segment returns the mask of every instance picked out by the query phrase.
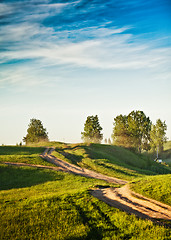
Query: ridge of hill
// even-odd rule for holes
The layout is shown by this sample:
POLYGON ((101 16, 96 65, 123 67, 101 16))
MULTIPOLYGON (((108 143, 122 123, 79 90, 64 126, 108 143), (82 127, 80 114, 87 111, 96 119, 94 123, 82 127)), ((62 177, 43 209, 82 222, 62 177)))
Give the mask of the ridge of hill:
POLYGON ((55 152, 53 155, 63 160, 81 167, 90 169, 106 175, 115 177, 127 180, 132 180, 138 177, 142 177, 147 175, 166 174, 171 173, 170 167, 155 162, 147 155, 133 152, 128 149, 121 147, 111 145, 97 144, 71 144, 58 143, 54 144, 55 152))

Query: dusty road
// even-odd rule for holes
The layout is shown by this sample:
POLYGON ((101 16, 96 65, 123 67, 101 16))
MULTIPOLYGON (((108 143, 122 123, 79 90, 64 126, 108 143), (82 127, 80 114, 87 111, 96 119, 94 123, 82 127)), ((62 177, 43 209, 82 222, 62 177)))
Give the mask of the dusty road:
POLYGON ((108 182, 116 184, 123 185, 127 183, 127 181, 126 181, 112 177, 107 176, 90 170, 83 168, 80 167, 66 162, 62 160, 55 157, 51 154, 54 150, 53 148, 49 149, 46 149, 42 155, 40 156, 42 157, 48 161, 60 167, 60 170, 62 170, 66 172, 68 172, 79 175, 86 177, 94 178, 104 180, 108 182))
POLYGON ((91 194, 95 197, 101 200, 110 205, 120 209, 128 213, 137 215, 138 217, 150 219, 160 219, 171 220, 171 207, 154 200, 145 197, 130 190, 128 184, 120 188, 110 188, 96 189, 91 191, 91 194))
MULTIPOLYGON (((50 169, 57 171, 62 171, 71 173, 79 175, 86 177, 94 178, 104 180, 111 183, 122 185, 125 185, 120 188, 102 188, 91 190, 91 194, 95 197, 114 207, 118 208, 128 213, 137 215, 139 217, 156 221, 156 219, 162 219, 171 221, 171 207, 159 202, 145 197, 130 190, 127 181, 111 177, 106 176, 102 174, 83 168, 77 166, 66 162, 53 156, 52 153, 55 150, 52 148, 47 148, 40 156, 50 162, 56 165, 57 167, 44 166, 40 165, 36 165, 21 163, 12 163, 6 162, 5 164, 17 166, 28 166, 41 168, 50 169)), ((170 222, 169 225, 170 227, 170 222)))

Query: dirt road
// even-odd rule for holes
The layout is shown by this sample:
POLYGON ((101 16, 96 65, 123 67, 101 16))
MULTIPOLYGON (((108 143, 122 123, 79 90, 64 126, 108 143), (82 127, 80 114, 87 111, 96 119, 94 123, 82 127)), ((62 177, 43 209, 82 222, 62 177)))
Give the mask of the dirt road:
POLYGON ((145 197, 130 190, 128 184, 120 188, 110 188, 96 189, 91 191, 91 194, 95 197, 101 200, 110 205, 120 209, 128 213, 137 215, 139 217, 147 219, 160 219, 171 220, 171 207, 154 200, 145 197))
MULTIPOLYGON (((94 178, 104 180, 111 183, 122 185, 125 185, 120 188, 103 188, 91 190, 91 194, 95 197, 114 207, 118 208, 128 213, 137 215, 137 216, 142 218, 149 219, 156 222, 156 219, 162 219, 171 221, 171 207, 154 200, 145 197, 130 190, 127 181, 121 180, 116 178, 110 177, 104 175, 87 169, 81 168, 72 164, 66 162, 53 156, 52 153, 55 150, 52 148, 47 148, 40 156, 50 162, 54 164, 59 167, 54 167, 38 165, 27 164, 21 163, 4 163, 9 165, 26 166, 30 166, 34 167, 50 169, 58 171, 63 171, 71 173, 80 175, 86 177, 94 178)), ((170 222, 168 225, 171 226, 170 222)))
POLYGON ((145 197, 130 190, 128 185, 126 181, 115 178, 110 177, 91 171, 87 169, 83 169, 79 167, 61 160, 57 158, 50 154, 55 150, 53 149, 46 149, 42 156, 44 158, 48 161, 60 167, 64 171, 69 172, 87 177, 90 177, 104 180, 110 182, 118 184, 123 184, 124 186, 120 188, 110 188, 96 189, 91 191, 91 194, 95 197, 105 202, 110 205, 120 209, 128 213, 137 215, 138 217, 150 219, 154 220, 155 219, 160 219, 171 220, 171 207, 154 200, 145 197))
POLYGON ((60 167, 60 170, 62 170, 66 172, 68 172, 79 175, 86 177, 94 178, 104 180, 110 183, 119 184, 119 185, 123 185, 127 183, 127 181, 126 181, 112 177, 107 176, 90 170, 83 168, 80 167, 66 162, 62 160, 57 158, 50 154, 55 150, 52 148, 50 149, 46 149, 42 155, 40 156, 42 157, 48 161, 60 167))

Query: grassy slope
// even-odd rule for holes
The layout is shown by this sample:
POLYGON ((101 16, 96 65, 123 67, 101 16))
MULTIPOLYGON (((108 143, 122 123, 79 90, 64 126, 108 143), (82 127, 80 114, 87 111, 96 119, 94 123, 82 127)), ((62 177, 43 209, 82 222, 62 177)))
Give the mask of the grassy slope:
POLYGON ((53 145, 56 147, 56 151, 53 155, 74 164, 91 169, 104 174, 128 180, 132 180, 138 177, 142 177, 147 175, 151 175, 171 173, 171 169, 167 167, 160 164, 156 163, 147 156, 141 154, 137 154, 123 148, 115 146, 95 144, 86 145, 80 144, 67 144, 57 143, 53 145))
MULTIPOLYGON (((89 189, 97 185, 109 185, 103 181, 76 176, 70 174, 41 169, 34 169, 27 167, 18 168, 0 165, 0 173, 1 177, 0 186, 0 217, 1 221, 0 230, 0 239, 67 239, 131 239, 170 239, 170 230, 164 227, 154 225, 152 222, 139 219, 135 216, 129 215, 117 209, 110 207, 104 203, 96 199, 89 194, 89 189)), ((99 145, 70 145, 62 143, 48 143, 52 146, 56 147, 58 151, 57 155, 66 160, 75 164, 88 167, 102 172, 106 171, 110 175, 130 179, 145 176, 149 174, 156 174, 157 171, 168 171, 167 168, 152 162, 144 156, 137 155, 122 148, 118 148, 113 146, 99 145), (151 166, 152 171, 142 169, 147 168, 151 166)), ((34 163, 34 159, 38 158, 39 164, 47 164, 38 155, 42 152, 42 148, 28 147, 0 147, 0 154, 3 159, 5 155, 8 158, 12 156, 13 161, 19 161, 23 159, 28 163, 34 163)), ((166 193, 168 181, 167 184, 162 184, 160 188, 165 188, 166 193)), ((137 186, 144 185, 141 179, 141 182, 137 182, 137 186)), ((160 177, 164 179, 163 176, 154 176, 154 178, 160 177)), ((155 198, 155 193, 149 192, 155 198)), ((145 178, 146 183, 150 181, 145 178)), ((170 174, 164 177, 170 177, 170 174)), ((155 185, 155 181, 151 181, 155 185)), ((143 194, 147 190, 143 190, 143 194)))
POLYGON ((38 156, 44 151, 44 148, 42 147, 26 147, 8 146, 0 146, 0 162, 12 162, 25 163, 37 165, 54 166, 53 164, 49 163, 38 156))
POLYGON ((171 141, 168 141, 164 146, 164 151, 161 155, 161 157, 165 163, 169 165, 170 168, 171 166, 171 141))
POLYGON ((91 179, 60 172, 56 172, 48 170, 33 169, 24 167, 21 168, 5 166, 0 166, 6 174, 2 174, 3 181, 0 184, 1 189, 8 189, 6 184, 4 188, 5 180, 11 179, 8 185, 9 190, 0 190, 0 217, 1 221, 0 228, 0 239, 61 239, 59 240, 84 239, 131 239, 157 239, 169 239, 170 230, 165 227, 158 226, 149 221, 139 219, 135 216, 129 215, 117 209, 113 208, 93 197, 89 193, 89 189, 98 184, 105 185, 103 181, 91 179), (26 177, 28 183, 27 187, 24 187, 22 181, 26 177), (23 173, 23 178, 17 177, 21 174, 21 170, 23 173), (42 182, 42 177, 44 174, 44 181, 42 182), (15 174, 11 174, 14 170, 15 174), (14 189, 9 189, 14 187, 14 189))
POLYGON ((135 191, 143 195, 157 200, 166 204, 171 205, 171 174, 167 175, 162 175, 146 177, 142 179, 136 180, 132 183, 131 184, 131 188, 135 191))

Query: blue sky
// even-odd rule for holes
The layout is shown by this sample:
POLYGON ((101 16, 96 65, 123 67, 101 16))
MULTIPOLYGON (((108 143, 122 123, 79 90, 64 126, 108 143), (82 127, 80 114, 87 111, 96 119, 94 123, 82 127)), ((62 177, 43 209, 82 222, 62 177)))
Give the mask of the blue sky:
POLYGON ((31 118, 37 118, 41 120, 49 133, 50 140, 73 142, 81 142, 81 136, 87 116, 97 114, 103 130, 104 138, 109 138, 112 133, 114 117, 120 114, 127 114, 134 110, 142 110, 154 123, 159 117, 163 121, 165 120, 168 127, 167 136, 171 140, 171 113, 170 109, 171 95, 171 0, 153 0, 149 1, 139 0, 110 0, 106 1, 92 0, 65 1, 35 0, 26 1, 6 0, 0 0, 0 110, 1 114, 0 121, 0 144, 15 144, 21 141, 26 134, 27 127, 31 118))

